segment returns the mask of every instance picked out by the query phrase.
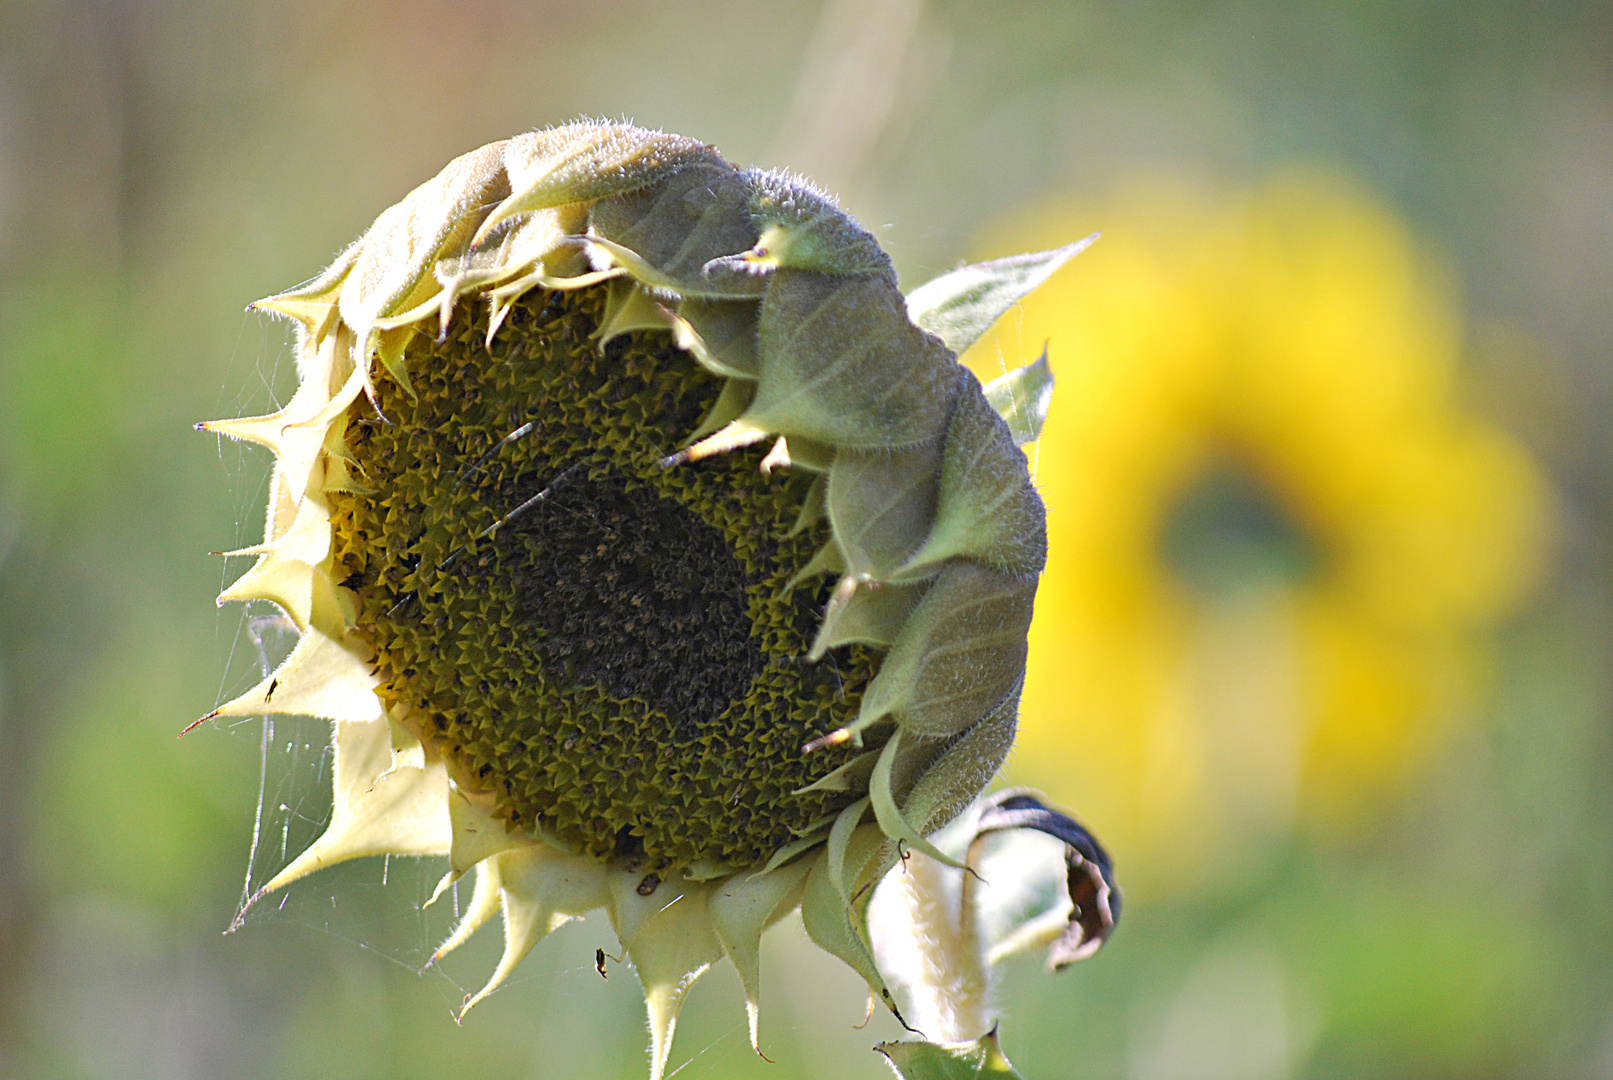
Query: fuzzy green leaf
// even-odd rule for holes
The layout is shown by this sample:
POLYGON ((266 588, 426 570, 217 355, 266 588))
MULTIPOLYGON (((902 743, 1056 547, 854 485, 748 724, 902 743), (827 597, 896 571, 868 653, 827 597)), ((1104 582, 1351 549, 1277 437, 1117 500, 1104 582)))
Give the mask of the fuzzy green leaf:
POLYGON ((1095 235, 1057 249, 1008 257, 956 269, 915 289, 907 299, 908 315, 914 324, 940 338, 952 352, 962 356, 1005 312, 1096 239, 1095 235))
POLYGON ((842 863, 837 871, 832 871, 828 858, 813 860, 801 904, 802 921, 809 936, 817 945, 851 966, 886 1005, 894 1010, 894 1000, 875 964, 867 941, 866 908, 873 890, 862 886, 866 879, 876 879, 888 868, 889 862, 876 860, 886 849, 885 837, 876 825, 868 825, 856 830, 847 843, 842 863), (842 896, 843 889, 851 893, 850 907, 842 896))
MULTIPOLYGON (((946 744, 942 752, 924 764, 903 800, 903 812, 927 836, 950 824, 978 795, 999 771, 1012 745, 1016 729, 1020 687, 1017 683, 987 716, 958 738, 946 744)), ((901 763, 897 763, 897 771, 902 772, 901 763)))
POLYGON ((956 556, 970 558, 1015 576, 1034 576, 1042 570, 1046 556, 1045 510, 1031 483, 1024 456, 1014 445, 1007 425, 993 410, 976 383, 970 379, 948 426, 933 529, 922 547, 895 575, 895 581, 932 576, 941 564, 956 556))
POLYGON ((738 377, 755 380, 759 365, 757 331, 759 305, 754 302, 687 299, 678 305, 677 315, 686 322, 694 337, 690 341, 697 359, 704 366, 725 377, 738 377))
POLYGON ((702 164, 687 166, 653 186, 630 191, 600 201, 591 210, 590 221, 597 239, 608 243, 614 255, 640 279, 655 287, 670 289, 685 297, 697 296, 734 298, 761 295, 766 279, 753 273, 710 273, 707 264, 750 248, 757 236, 745 210, 750 195, 743 175, 722 164, 702 164))
POLYGON ((885 647, 893 642, 927 588, 927 582, 910 585, 864 585, 856 590, 842 603, 838 593, 831 599, 818 633, 808 657, 815 661, 830 649, 852 643, 862 643, 885 647))
POLYGON ((752 427, 794 438, 801 436, 847 449, 886 449, 917 446, 937 437, 944 428, 960 388, 962 370, 941 344, 909 323, 896 285, 879 275, 840 276, 780 268, 771 274, 761 308, 759 335, 761 366, 755 401, 744 418, 752 427))
POLYGON ((963 559, 949 562, 908 621, 867 690, 853 730, 861 730, 887 716, 893 716, 905 730, 930 739, 946 738, 965 731, 993 710, 1023 677, 1027 636, 1037 579, 1014 577, 963 559))
POLYGON ((843 451, 838 453, 829 474, 827 506, 836 541, 840 546, 847 573, 882 581, 923 543, 935 520, 938 486, 942 468, 942 446, 939 439, 916 448, 897 451, 843 451))
POLYGON ((1048 364, 1047 350, 1045 344, 1042 353, 1034 363, 1007 373, 993 380, 984 387, 986 399, 1008 426, 1016 445, 1023 445, 1039 438, 1050 407, 1054 379, 1048 364))
POLYGON ((831 274, 877 274, 895 281, 889 258, 875 239, 840 209, 831 198, 781 171, 753 171, 746 173, 751 189, 750 213, 760 235, 756 248, 745 257, 758 264, 831 274))
POLYGON ((909 1041, 877 1044, 875 1049, 889 1060, 896 1074, 904 1080, 1019 1080, 1019 1075, 1002 1052, 995 1029, 974 1042, 946 1046, 920 1041, 909 1041))
POLYGON ((899 728, 891 737, 882 751, 870 779, 869 800, 875 811, 879 826, 887 836, 950 867, 962 870, 963 864, 935 847, 905 816, 897 804, 892 783, 892 772, 901 746, 902 732, 899 728))
POLYGON ((652 186, 669 175, 690 166, 729 168, 713 148, 692 139, 618 125, 583 122, 535 132, 487 147, 454 161, 449 170, 468 164, 489 174, 489 192, 502 185, 509 194, 480 223, 478 242, 504 221, 543 209, 588 203, 652 186), (477 157, 491 150, 497 159, 484 164, 477 157))

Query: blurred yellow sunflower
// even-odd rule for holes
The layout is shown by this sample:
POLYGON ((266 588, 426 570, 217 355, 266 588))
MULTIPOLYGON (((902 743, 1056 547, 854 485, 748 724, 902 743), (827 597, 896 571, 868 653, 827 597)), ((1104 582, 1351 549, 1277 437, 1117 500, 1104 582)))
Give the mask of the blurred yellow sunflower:
POLYGON ((1013 776, 1085 806, 1143 882, 1186 882, 1238 851, 1250 854, 1300 821, 1327 829, 1354 827, 1414 772, 1483 683, 1483 633, 1520 602, 1538 575, 1547 531, 1549 494, 1530 456, 1502 430, 1462 410, 1456 381, 1463 334, 1449 282, 1390 211, 1338 177, 1288 173, 1250 196, 1215 200, 1156 183, 1101 207, 1040 206, 990 236, 1003 246, 1099 227, 1105 237, 998 326, 965 360, 984 373, 1050 338, 1059 390, 1038 449, 1037 484, 1049 508, 1049 561, 1037 600, 1013 776))

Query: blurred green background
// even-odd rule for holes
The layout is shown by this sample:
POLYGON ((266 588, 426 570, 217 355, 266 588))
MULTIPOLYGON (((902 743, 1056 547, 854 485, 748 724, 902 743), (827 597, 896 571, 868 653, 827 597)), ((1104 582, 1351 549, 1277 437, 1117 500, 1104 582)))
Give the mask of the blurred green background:
MULTIPOLYGON (((0 1076, 35 1077, 643 1076, 643 1006, 629 973, 594 974, 593 947, 613 943, 601 918, 568 927, 526 961, 513 981, 456 1028, 451 1012, 493 963, 494 931, 441 971, 416 974, 452 912, 418 909, 440 869, 399 859, 327 871, 224 937, 243 895, 315 833, 328 805, 322 732, 293 722, 179 729, 250 683, 288 644, 262 611, 214 610, 211 598, 241 567, 210 556, 260 536, 267 456, 192 432, 194 420, 268 410, 293 388, 287 329, 242 308, 315 273, 380 211, 455 155, 487 141, 583 114, 625 118, 708 139, 739 164, 783 165, 818 178, 878 235, 911 287, 965 258, 1107 233, 968 359, 986 375, 1031 359, 1046 337, 1061 386, 1036 462, 1054 547, 1037 614, 1022 737, 1010 774, 1045 786, 1110 841, 1127 898, 1125 923, 1102 954, 1055 978, 1025 959, 1003 973, 1004 1046, 1026 1076, 1268 1080, 1285 1077, 1613 1077, 1613 424, 1613 9, 1596 2, 1101 3, 1083 0, 578 3, 86 3, 10 0, 0 23, 0 1076)), ((857 979, 811 947, 793 920, 767 942, 763 1063, 748 1050, 736 979, 719 969, 691 995, 672 1060, 686 1077, 882 1076, 872 1043, 900 1032, 883 1016, 864 1031, 857 979)))

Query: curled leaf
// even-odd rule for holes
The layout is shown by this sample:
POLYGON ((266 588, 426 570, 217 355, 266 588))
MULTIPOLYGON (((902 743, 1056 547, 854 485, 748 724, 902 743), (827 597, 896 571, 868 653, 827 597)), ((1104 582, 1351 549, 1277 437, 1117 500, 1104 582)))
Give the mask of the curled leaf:
POLYGON ((1046 561, 1045 509, 1029 479, 1024 455, 1016 449, 1009 427, 996 413, 974 381, 969 379, 948 426, 933 527, 923 546, 894 576, 902 581, 931 575, 946 560, 960 555, 1016 576, 1038 575, 1046 561))
POLYGON ((881 581, 919 547, 935 518, 939 476, 944 455, 939 439, 906 450, 843 451, 837 455, 828 477, 827 508, 849 574, 881 581))
POLYGON ((840 275, 785 269, 774 272, 762 303, 759 325, 761 366, 756 398, 746 419, 754 425, 793 438, 801 436, 851 449, 911 447, 937 437, 946 425, 964 373, 944 347, 908 322, 901 295, 890 280, 876 274, 840 275), (880 388, 871 397, 867 387, 880 388))
POLYGON ((757 236, 743 209, 751 197, 744 177, 722 163, 701 162, 684 167, 658 185, 620 194, 595 204, 589 216, 596 238, 633 270, 634 276, 653 286, 674 290, 682 297, 732 297, 758 294, 766 281, 753 275, 717 278, 705 272, 706 263, 750 248, 757 236))
POLYGON ((1070 907, 1062 928, 1051 930, 1047 962, 1049 970, 1058 970, 1092 955, 1104 944, 1120 918, 1121 896, 1114 879, 1112 860, 1093 834, 1070 817, 1043 804, 1035 793, 1022 789, 1011 789, 996 793, 984 801, 971 850, 970 865, 975 863, 975 850, 988 835, 1011 830, 1034 830, 1061 841, 1064 846, 1065 876, 1070 907))

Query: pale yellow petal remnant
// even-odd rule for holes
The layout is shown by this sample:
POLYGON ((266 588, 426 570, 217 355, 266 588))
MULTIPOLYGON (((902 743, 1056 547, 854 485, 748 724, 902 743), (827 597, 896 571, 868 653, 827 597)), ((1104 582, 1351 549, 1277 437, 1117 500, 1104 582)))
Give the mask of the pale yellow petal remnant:
POLYGON ((448 855, 451 843, 446 772, 439 761, 422 768, 394 768, 391 735, 384 720, 335 723, 334 800, 331 822, 322 836, 263 887, 262 892, 271 892, 321 868, 353 858, 375 855, 448 855))
MULTIPOLYGON (((607 872, 605 866, 592 858, 565 855, 539 842, 498 855, 481 864, 481 873, 497 881, 504 916, 505 948, 494 974, 480 991, 465 1000, 460 1016, 503 984, 521 960, 544 938, 569 921, 605 904, 607 895, 607 872)), ((450 941, 456 946, 460 939, 457 929, 450 941)), ((479 877, 477 893, 480 897, 484 882, 479 877)), ((452 947, 446 942, 439 954, 452 947)))
POLYGON ((348 647, 320 632, 305 633, 279 669, 248 692, 218 708, 211 716, 244 717, 267 715, 304 715, 354 724, 379 724, 387 736, 389 751, 392 745, 392 735, 387 731, 380 701, 373 691, 377 681, 369 669, 348 647))
POLYGON ((610 912, 620 940, 630 956, 645 992, 650 1034, 651 1080, 663 1080, 679 1010, 689 990, 710 965, 723 956, 723 946, 713 930, 707 904, 711 885, 689 885, 681 891, 664 886, 644 895, 645 878, 640 873, 612 872, 610 912))
POLYGON ((315 569, 306 563, 281 558, 273 553, 260 557, 256 563, 222 592, 216 600, 219 605, 258 599, 269 600, 282 608, 299 630, 305 631, 311 622, 315 591, 318 586, 315 569))
MULTIPOLYGON (((501 908, 503 901, 499 859, 489 859, 476 866, 476 880, 471 899, 464 909, 450 934, 433 953, 427 965, 433 964, 463 944, 501 908)), ((450 870, 439 883, 427 905, 433 904, 458 881, 459 876, 450 870)))
MULTIPOLYGON (((281 560, 316 566, 329 555, 331 543, 331 530, 328 510, 312 500, 304 500, 290 528, 277 537, 264 543, 223 553, 227 557, 254 555, 271 555, 281 560)), ((239 591, 233 586, 225 593, 230 594, 239 591)))
POLYGON ((713 929, 725 953, 735 965, 745 991, 748 1026, 752 1048, 759 1053, 760 943, 762 932, 788 908, 804 882, 812 860, 800 859, 767 873, 735 876, 715 886, 710 893, 708 908, 713 929))
POLYGON ((458 875, 502 852, 531 845, 533 841, 511 829, 505 822, 492 816, 457 790, 450 792, 448 803, 452 823, 451 872, 458 875))

